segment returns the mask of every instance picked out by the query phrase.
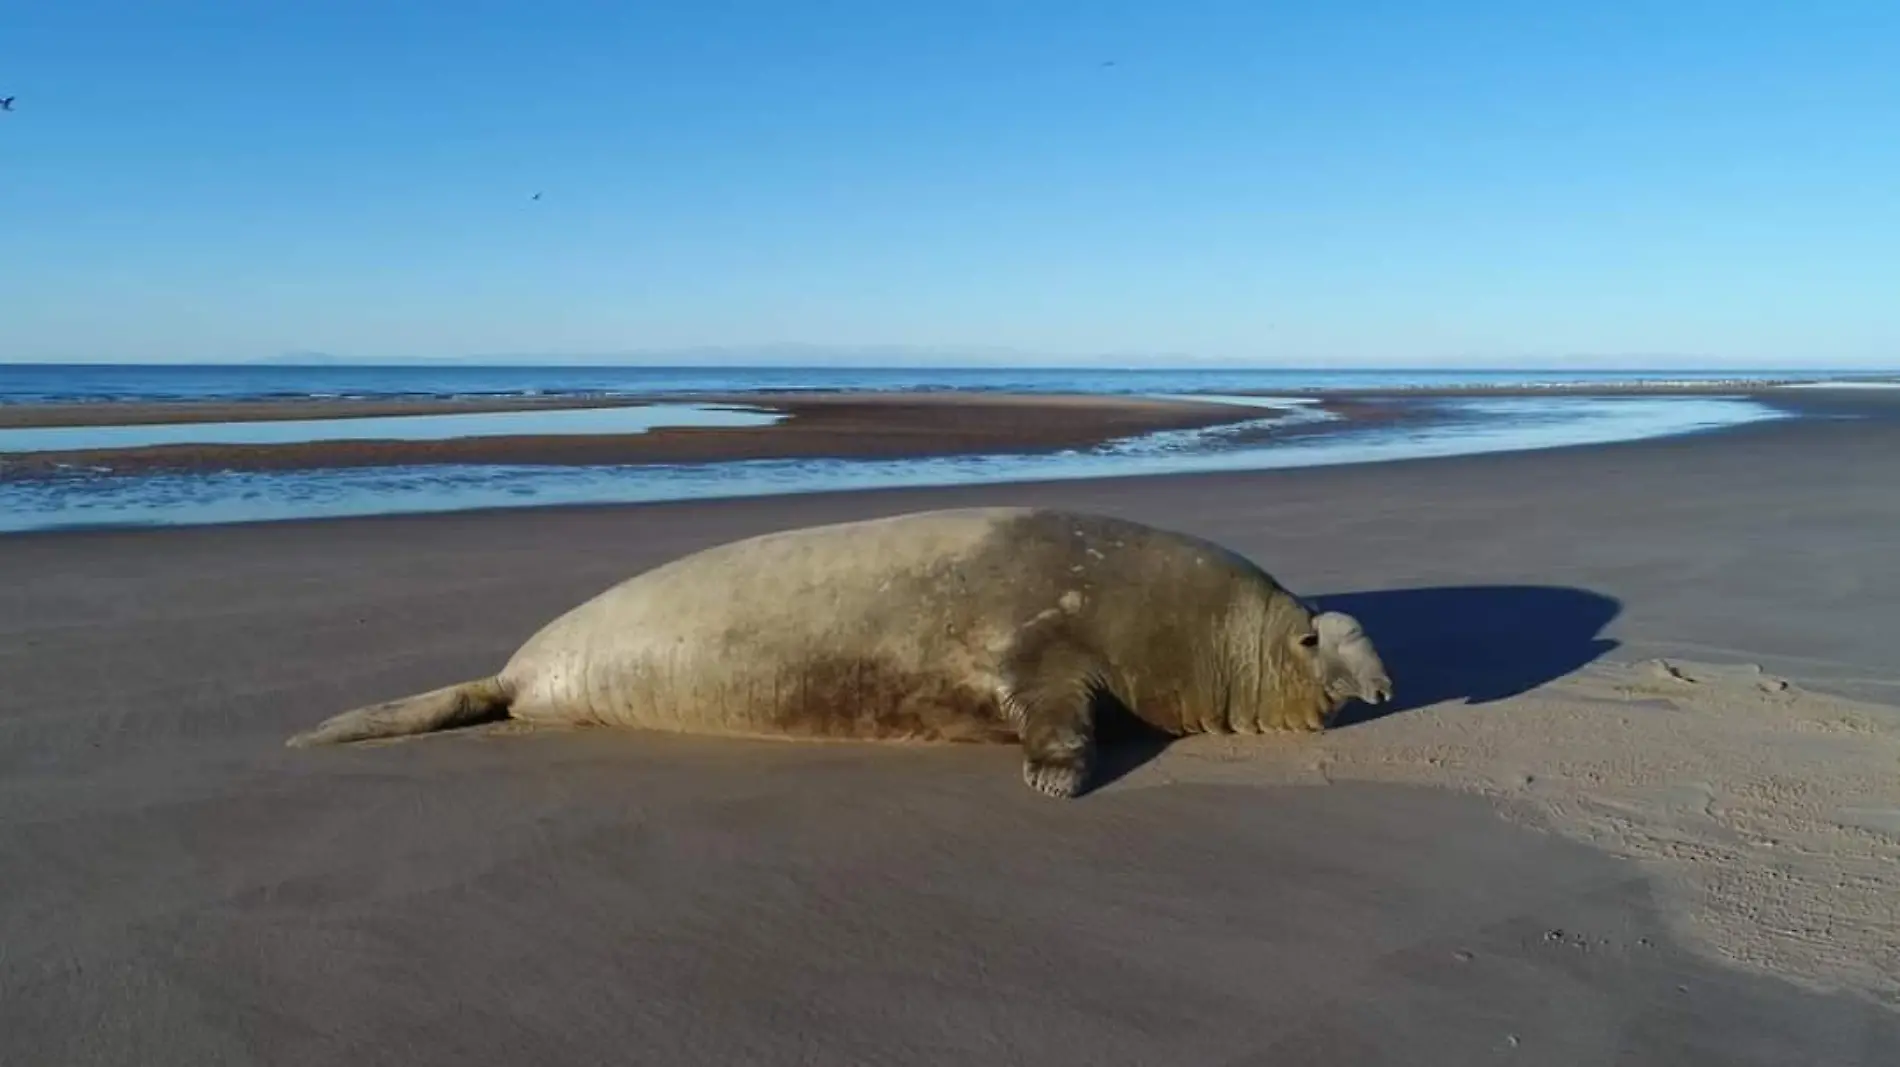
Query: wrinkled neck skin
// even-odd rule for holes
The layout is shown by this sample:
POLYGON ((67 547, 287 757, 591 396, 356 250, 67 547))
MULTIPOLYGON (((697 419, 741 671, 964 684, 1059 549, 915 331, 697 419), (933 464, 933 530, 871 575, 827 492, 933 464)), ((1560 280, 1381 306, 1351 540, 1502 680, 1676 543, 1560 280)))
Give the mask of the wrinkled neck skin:
POLYGON ((1220 651, 1213 664, 1219 674, 1217 684, 1200 686, 1206 724, 1189 724, 1197 732, 1259 733, 1287 729, 1317 729, 1331 720, 1342 702, 1328 695, 1315 669, 1295 650, 1293 635, 1312 626, 1310 614, 1292 596, 1261 591, 1238 599, 1230 611, 1220 651))

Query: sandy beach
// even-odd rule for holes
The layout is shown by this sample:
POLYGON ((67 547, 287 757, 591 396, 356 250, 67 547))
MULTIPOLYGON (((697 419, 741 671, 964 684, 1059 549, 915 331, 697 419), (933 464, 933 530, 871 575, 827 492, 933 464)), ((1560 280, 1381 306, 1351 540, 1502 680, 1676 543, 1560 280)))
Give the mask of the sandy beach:
POLYGON ((1817 417, 1610 446, 1284 471, 192 528, 8 535, 0 542, 0 1064, 1032 1063, 1037 1064, 1894 1064, 1900 1047, 1900 400, 1845 389, 1777 398, 1817 417), (1076 802, 1054 803, 1024 790, 1008 748, 772 744, 591 733, 445 736, 380 747, 288 751, 282 739, 338 710, 490 672, 541 622, 630 573, 720 541, 793 526, 979 502, 1097 509, 1213 538, 1251 556, 1296 591, 1359 615, 1387 658, 1399 699, 1314 738, 1202 739, 1114 754, 1112 782, 1076 802))

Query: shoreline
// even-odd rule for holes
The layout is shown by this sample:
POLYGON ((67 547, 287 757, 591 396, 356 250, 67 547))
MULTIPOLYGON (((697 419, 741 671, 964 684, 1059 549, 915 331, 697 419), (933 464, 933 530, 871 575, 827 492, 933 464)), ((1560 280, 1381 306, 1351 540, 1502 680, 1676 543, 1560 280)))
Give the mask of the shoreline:
MULTIPOLYGON (((1016 391, 932 386, 898 390, 841 388, 657 391, 572 395, 468 397, 430 396, 374 398, 297 397, 187 400, 110 400, 0 404, 0 429, 275 421, 600 409, 686 403, 815 408, 891 404, 931 407, 979 402, 985 405, 1143 409, 1184 402, 1141 393, 1016 391)), ((1619 382, 1584 382, 1349 387, 1225 388, 1207 395, 1299 398, 1318 402, 1450 398, 1589 396, 1623 397, 1718 396, 1776 397, 1799 392, 1844 392, 1900 390, 1900 378, 1869 378, 1863 383, 1838 379, 1746 379, 1619 382)))
POLYGON ((80 426, 171 425, 216 422, 290 421, 540 411, 585 410, 691 403, 817 409, 892 404, 922 407, 962 406, 973 403, 998 407, 1095 408, 1114 411, 1178 410, 1196 406, 1187 401, 1149 397, 1141 394, 1010 392, 986 390, 771 390, 703 390, 590 396, 428 397, 373 399, 297 397, 263 400, 209 400, 175 401, 122 400, 81 403, 32 403, 0 404, 0 429, 80 426))
POLYGON ((754 428, 657 430, 629 439, 574 436, 542 439, 468 438, 358 447, 356 443, 199 449, 157 448, 146 452, 275 453, 282 466, 109 470, 0 463, 0 536, 106 528, 295 521, 381 514, 466 513, 972 485, 1018 485, 1394 463, 1409 460, 1589 447, 1741 429, 1760 422, 1859 416, 1893 407, 1900 393, 1806 391, 1799 396, 1775 395, 1738 408, 1734 398, 1548 398, 1418 401, 1350 399, 1264 408, 1167 399, 938 396, 927 403, 894 406, 843 395, 814 406, 831 411, 815 416, 818 432, 787 433, 784 424, 754 428), (472 454, 476 460, 391 465, 385 447, 441 457, 472 454), (356 463, 309 467, 310 456, 328 452, 356 463), (1041 440, 1034 448, 1021 445, 1026 421, 1041 440), (487 461, 513 449, 525 463, 487 461), (625 459, 628 447, 646 449, 643 458, 625 459), (1529 410, 1488 411, 1492 403, 1529 410), (1166 428, 1185 417, 1188 429, 1166 428))
MULTIPOLYGON (((1080 489, 1107 498, 1157 487, 1224 494, 1236 483, 1258 478, 1325 479, 1338 476, 1403 477, 1414 468, 1424 473, 1470 464, 1506 463, 1538 457, 1598 457, 1628 453, 1645 460, 1655 450, 1730 440, 1752 445, 1761 438, 1831 420, 1871 420, 1900 423, 1900 394, 1884 395, 1807 396, 1777 417, 1750 423, 1716 426, 1657 436, 1275 466, 1182 470, 1109 472, 1080 476, 1027 477, 981 480, 733 490, 706 494, 627 499, 588 499, 498 503, 201 521, 87 521, 0 531, 0 544, 19 539, 225 529, 253 529, 359 523, 454 523, 463 519, 532 522, 539 516, 639 513, 648 509, 799 506, 804 501, 821 508, 940 496, 979 497, 986 492, 1066 494, 1080 489)), ((1307 426, 1288 427, 1288 437, 1308 432, 1307 426)), ((0 476, 0 490, 9 483, 0 476)))
POLYGON ((0 430, 263 423, 505 413, 589 411, 683 405, 743 408, 780 415, 772 425, 738 428, 664 425, 633 433, 475 435, 422 440, 360 438, 257 444, 192 443, 9 452, 0 447, 0 480, 59 476, 79 469, 98 474, 299 471, 388 467, 497 465, 567 467, 781 460, 883 460, 1042 454, 1095 447, 1157 433, 1232 427, 1266 418, 1264 409, 1235 401, 1284 398, 1328 419, 1256 430, 1255 439, 1285 439, 1379 425, 1402 425, 1431 400, 1743 398, 1778 408, 1801 407, 1803 398, 1879 393, 1853 387, 1792 389, 1768 384, 1742 389, 1716 383, 1646 383, 1627 386, 1580 385, 1241 391, 1160 396, 959 390, 923 391, 686 391, 635 396, 377 400, 291 399, 271 401, 22 405, 0 406, 0 430))
POLYGON ((611 402, 406 402, 377 405, 294 400, 262 407, 235 405, 143 405, 128 412, 137 422, 67 423, 71 410, 20 407, 9 427, 0 408, 0 428, 42 429, 75 425, 151 425, 533 411, 591 410, 673 404, 740 406, 784 415, 770 426, 738 428, 663 426, 632 434, 473 436, 431 440, 342 440, 271 444, 168 444, 139 447, 0 453, 0 479, 45 476, 76 467, 120 474, 180 471, 275 471, 430 465, 500 464, 565 466, 702 463, 770 459, 897 459, 1079 449, 1152 433, 1204 429, 1260 419, 1267 413, 1258 407, 1219 402, 1126 396, 963 393, 793 395, 769 392, 685 394, 611 402))

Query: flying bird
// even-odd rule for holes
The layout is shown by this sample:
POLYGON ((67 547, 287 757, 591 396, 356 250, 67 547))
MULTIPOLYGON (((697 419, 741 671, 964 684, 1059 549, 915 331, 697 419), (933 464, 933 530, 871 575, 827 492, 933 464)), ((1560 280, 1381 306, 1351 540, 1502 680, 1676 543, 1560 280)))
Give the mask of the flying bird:
POLYGON ((14 110, 13 105, 16 98, 12 96, 0 98, 0 111, 6 111, 10 112, 14 110))
POLYGON ((532 200, 537 201, 541 200, 542 196, 541 192, 535 192, 531 197, 532 200))

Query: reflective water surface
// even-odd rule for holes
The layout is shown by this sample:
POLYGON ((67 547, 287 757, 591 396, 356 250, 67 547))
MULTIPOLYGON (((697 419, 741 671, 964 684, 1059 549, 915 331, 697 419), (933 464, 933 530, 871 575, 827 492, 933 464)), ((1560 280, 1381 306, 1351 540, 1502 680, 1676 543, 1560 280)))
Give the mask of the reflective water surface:
POLYGON ((1352 424, 1286 399, 1253 398, 1273 413, 1225 428, 1159 433, 1061 453, 890 460, 764 460, 701 464, 562 467, 483 465, 119 476, 79 471, 61 477, 0 481, 0 531, 95 525, 192 524, 505 507, 750 496, 814 491, 1301 467, 1604 443, 1699 432, 1788 416, 1767 405, 1737 397, 1595 398, 1567 396, 1413 400, 1420 417, 1388 423, 1352 424))
POLYGON ((635 434, 662 427, 743 427, 769 425, 784 417, 776 412, 730 406, 668 403, 624 407, 342 418, 130 425, 0 428, 0 453, 16 453, 145 447, 177 444, 220 445, 294 444, 335 441, 444 440, 468 437, 635 434))

